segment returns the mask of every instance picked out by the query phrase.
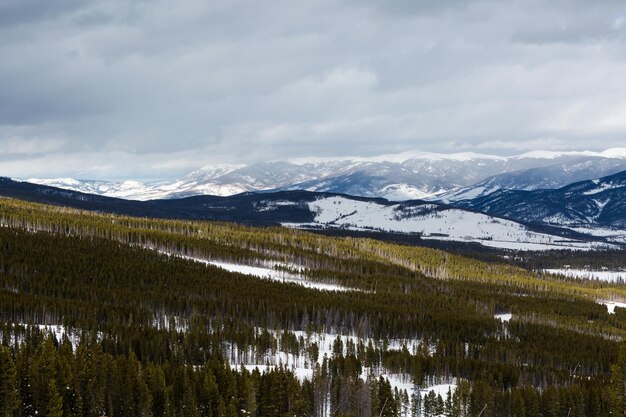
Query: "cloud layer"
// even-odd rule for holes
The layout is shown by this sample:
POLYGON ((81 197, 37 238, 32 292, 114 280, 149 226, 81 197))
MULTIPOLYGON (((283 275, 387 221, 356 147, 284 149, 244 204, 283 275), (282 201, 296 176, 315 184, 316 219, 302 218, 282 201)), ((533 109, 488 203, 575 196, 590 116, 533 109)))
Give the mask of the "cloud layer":
POLYGON ((311 156, 371 155, 417 149, 440 152, 469 150, 507 154, 534 149, 600 150, 626 144, 626 8, 621 1, 445 1, 289 1, 255 2, 242 0, 88 1, 4 0, 0 5, 0 166, 0 176, 68 176, 94 178, 170 178, 211 162, 247 163, 261 160, 311 156))

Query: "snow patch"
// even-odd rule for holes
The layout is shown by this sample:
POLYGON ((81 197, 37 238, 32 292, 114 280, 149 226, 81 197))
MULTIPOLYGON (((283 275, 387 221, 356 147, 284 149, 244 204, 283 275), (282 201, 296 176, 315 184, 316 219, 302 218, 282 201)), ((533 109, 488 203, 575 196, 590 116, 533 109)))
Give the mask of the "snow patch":
POLYGON ((512 314, 510 313, 501 313, 503 314, 498 314, 494 315, 494 318, 502 321, 503 322, 509 322, 512 318, 512 314))
POLYGON ((615 308, 617 307, 622 308, 626 308, 626 303, 620 302, 601 300, 597 302, 600 304, 605 305, 607 308, 608 314, 615 314, 615 308))
POLYGON ((313 281, 303 275, 291 273, 278 269, 278 267, 294 269, 293 265, 273 263, 269 266, 253 266, 242 264, 232 263, 214 260, 210 260, 181 255, 173 254, 166 252, 160 252, 170 256, 174 256, 205 264, 215 266, 230 272, 240 273, 242 274, 284 283, 294 283, 305 287, 327 291, 363 291, 359 289, 346 287, 334 284, 313 281))
POLYGON ((543 272, 555 275, 562 275, 571 278, 576 278, 609 282, 626 282, 626 271, 612 271, 606 270, 600 271, 581 269, 544 269, 543 272))
POLYGON ((624 185, 622 184, 615 184, 609 182, 605 183, 597 184, 598 185, 595 189, 589 190, 586 191, 581 194, 585 195, 594 195, 605 191, 624 187, 624 185))
POLYGON ((297 206, 299 202, 295 202, 286 200, 271 201, 263 200, 255 203, 255 208, 260 212, 273 211, 281 207, 297 206))
MULTIPOLYGON (((277 350, 272 349, 261 354, 251 350, 244 352, 238 350, 237 345, 228 343, 224 347, 224 352, 233 369, 239 369, 243 367, 249 371, 257 369, 261 372, 268 372, 279 367, 292 371, 299 380, 312 380, 314 366, 323 364, 324 358, 332 358, 337 340, 341 340, 342 347, 341 354, 346 356, 348 349, 348 344, 358 345, 360 341, 366 346, 371 345, 379 349, 385 347, 389 350, 400 350, 406 347, 410 352, 415 353, 421 349, 421 340, 401 339, 378 340, 367 338, 360 338, 355 335, 348 335, 299 331, 287 331, 299 341, 300 348, 297 354, 285 352, 279 345, 277 350), (317 348, 318 353, 317 358, 310 357, 310 349, 314 344, 317 348)), ((360 378, 364 380, 371 376, 375 378, 383 377, 390 383, 391 387, 400 390, 406 390, 409 395, 419 392, 422 397, 432 391, 445 398, 448 392, 454 392, 457 385, 456 379, 452 378, 447 379, 443 378, 428 377, 423 388, 416 387, 410 374, 402 374, 392 373, 383 367, 376 367, 363 367, 360 378)), ((279 340, 284 331, 272 330, 267 329, 268 332, 279 340)), ((434 354, 435 346, 428 346, 428 354, 434 354)), ((265 331, 259 328, 259 332, 265 331)))

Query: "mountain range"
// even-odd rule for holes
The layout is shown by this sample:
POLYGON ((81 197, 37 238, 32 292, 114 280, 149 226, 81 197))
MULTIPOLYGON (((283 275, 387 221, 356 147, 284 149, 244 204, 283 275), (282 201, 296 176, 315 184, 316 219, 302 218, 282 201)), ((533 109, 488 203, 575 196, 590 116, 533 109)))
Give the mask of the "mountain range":
POLYGON ((201 168, 179 179, 155 183, 128 181, 117 182, 66 178, 46 179, 30 178, 28 182, 104 196, 138 200, 171 199, 199 195, 228 196, 250 191, 264 191, 301 190, 337 193, 365 197, 379 197, 394 201, 418 199, 441 200, 447 202, 479 197, 500 189, 531 190, 562 187, 573 182, 610 175, 626 169, 626 149, 615 148, 602 152, 551 152, 539 151, 508 157, 470 153, 444 154, 413 152, 369 158, 337 158, 263 162, 250 165, 214 165, 201 168))
POLYGON ((511 157, 503 157, 468 153, 447 155, 416 152, 370 158, 355 158, 266 162, 252 165, 219 165, 202 168, 178 180, 154 184, 129 181, 119 183, 93 180, 57 179, 34 179, 18 181, 5 178, 0 181, 0 195, 34 201, 107 212, 140 216, 229 221, 251 224, 288 226, 308 229, 395 233, 413 235, 423 240, 429 239, 470 243, 510 249, 588 249, 601 246, 626 243, 626 149, 613 149, 603 152, 534 152, 511 157))
POLYGON ((589 228, 626 228, 626 170, 622 172, 602 178, 577 182, 567 186, 556 189, 542 189, 531 191, 508 189, 502 189, 486 195, 453 203, 457 207, 470 209, 493 215, 530 223, 539 223, 570 227, 589 228))
POLYGON ((625 242, 626 231, 614 230, 607 234, 607 226, 611 216, 626 219, 626 206, 622 204, 626 177, 625 172, 599 180, 575 184, 564 189, 518 192, 544 196, 524 211, 524 194, 516 205, 506 200, 521 195, 514 192, 510 198, 504 190, 491 194, 503 196, 497 203, 480 205, 481 198, 459 202, 453 205, 418 200, 395 202, 380 198, 357 197, 340 194, 303 191, 285 191, 261 193, 244 193, 232 196, 195 196, 186 198, 139 201, 101 196, 2 178, 0 182, 0 196, 102 212, 108 212, 136 216, 227 221, 266 226, 276 225, 315 230, 402 234, 414 236, 418 240, 458 242, 507 249, 537 250, 566 249, 584 250, 614 246, 625 242), (569 213, 570 202, 586 196, 605 201, 608 215, 593 213, 585 218, 570 216, 572 221, 559 222, 555 213, 569 213), (550 205, 551 221, 545 221, 538 215, 534 217, 524 216, 525 212, 544 213, 541 203, 550 205), (505 207, 519 207, 518 211, 497 211, 505 207), (549 193, 555 193, 557 197, 551 197, 549 193), (569 199, 559 198, 565 194, 569 199))

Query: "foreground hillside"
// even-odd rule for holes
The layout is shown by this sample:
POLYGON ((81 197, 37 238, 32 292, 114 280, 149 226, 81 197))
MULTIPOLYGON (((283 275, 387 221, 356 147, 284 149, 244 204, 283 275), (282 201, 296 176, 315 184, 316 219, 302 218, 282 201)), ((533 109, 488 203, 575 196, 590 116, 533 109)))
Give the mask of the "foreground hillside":
POLYGON ((625 409, 620 391, 626 358, 619 355, 620 342, 626 332, 626 309, 608 310, 605 304, 611 299, 626 300, 624 285, 542 276, 505 264, 487 263, 432 249, 395 245, 364 239, 325 237, 287 228, 255 228, 223 223, 147 219, 107 215, 0 198, 0 330, 3 345, 0 349, 0 415, 228 416, 404 416, 415 415, 488 416, 607 416, 625 409))

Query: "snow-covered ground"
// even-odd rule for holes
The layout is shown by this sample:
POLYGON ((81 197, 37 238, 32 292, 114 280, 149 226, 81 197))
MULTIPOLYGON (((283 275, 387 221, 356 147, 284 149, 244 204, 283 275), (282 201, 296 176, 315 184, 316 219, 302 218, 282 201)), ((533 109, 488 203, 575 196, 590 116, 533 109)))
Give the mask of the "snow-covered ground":
POLYGON ((589 190, 583 193, 583 195, 591 195, 598 194, 605 191, 617 188, 619 188, 623 187, 623 184, 604 183, 600 183, 599 179, 591 181, 598 186, 595 189, 589 190))
POLYGON ((618 229, 599 228, 577 227, 570 228, 577 232, 587 234, 593 236, 606 238, 608 242, 621 243, 626 243, 626 230, 618 229))
POLYGON ((622 308, 626 308, 626 303, 620 302, 603 300, 599 300, 598 303, 606 306, 609 314, 615 314, 615 308, 617 307, 622 308))
MULTIPOLYGON (((398 391, 406 390, 410 397, 415 391, 415 387, 411 379, 410 375, 402 374, 383 374, 383 377, 387 379, 393 389, 398 389, 398 391)), ((456 390, 457 382, 452 382, 448 383, 436 383, 432 385, 427 384, 425 388, 420 389, 419 391, 422 398, 433 390, 436 395, 440 395, 445 400, 449 391, 452 394, 456 390)))
POLYGON ((315 215, 314 223, 300 224, 286 223, 285 226, 296 227, 333 227, 357 230, 380 230, 403 233, 418 233, 425 239, 432 239, 471 242, 476 242, 486 246, 523 250, 573 249, 584 250, 607 247, 604 243, 579 241, 531 231, 520 223, 459 209, 445 208, 432 204, 426 204, 409 206, 401 204, 381 204, 374 202, 361 201, 339 196, 334 196, 321 199, 308 203, 310 209, 315 215))
POLYGON ((509 322, 512 318, 512 314, 510 313, 504 313, 502 314, 498 314, 494 315, 494 318, 497 319, 501 320, 503 322, 509 322))
POLYGON ((555 275, 562 275, 571 278, 577 278, 610 282, 626 282, 626 271, 595 271, 583 269, 544 269, 543 272, 555 275))
MULTIPOLYGON (((12 326, 23 326, 27 328, 30 326, 38 328, 43 333, 48 333, 55 338, 58 343, 62 343, 65 337, 67 337, 75 351, 81 338, 80 330, 73 328, 68 329, 63 325, 59 324, 55 325, 49 324, 37 324, 17 323, 12 326)), ((17 344, 23 343, 21 339, 16 340, 14 336, 12 336, 10 342, 12 344, 19 343, 17 344)), ((97 338, 101 338, 103 336, 102 332, 97 332, 97 338)), ((0 340, 2 337, 2 332, 0 332, 0 340)))
POLYGON ((153 320, 153 326, 160 330, 168 330, 172 329, 178 332, 186 332, 188 329, 188 322, 186 319, 176 316, 169 316, 165 314, 156 314, 153 320))
MULTIPOLYGON (((296 355, 286 352, 279 346, 276 351, 270 351, 260 355, 253 351, 243 352, 238 351, 236 345, 227 344, 224 349, 233 369, 238 369, 242 366, 250 371, 258 368, 260 372, 266 372, 281 366, 290 370, 301 380, 311 379, 313 375, 313 370, 316 364, 322 364, 324 358, 331 358, 333 354, 333 348, 339 339, 343 345, 342 354, 347 354, 348 344, 352 343, 356 346, 360 341, 367 346, 371 343, 374 347, 381 348, 386 345, 389 350, 400 350, 405 347, 412 353, 418 352, 421 348, 421 339, 390 339, 385 341, 366 338, 360 338, 355 335, 344 335, 329 333, 307 333, 303 331, 290 331, 301 343, 300 353, 296 355), (312 361, 308 351, 313 344, 317 345, 319 352, 316 361, 312 361)), ((405 390, 410 397, 416 389, 409 374, 402 374, 392 373, 381 367, 373 368, 363 367, 360 377, 364 379, 371 375, 377 378, 381 376, 389 381, 392 388, 396 388, 400 391, 405 390)), ((456 380, 452 379, 447 381, 436 378, 432 378, 425 381, 425 386, 420 390, 420 394, 424 396, 433 390, 445 398, 449 390, 453 393, 456 388, 456 380)), ((270 334, 279 339, 283 331, 267 330, 270 334)), ((427 349, 430 355, 435 352, 435 346, 428 346, 427 349)), ((259 333, 264 330, 258 328, 259 333)))
POLYGON ((273 263, 268 266, 255 266, 204 259, 181 255, 178 255, 165 252, 160 252, 171 256, 175 256, 218 267, 230 272, 234 272, 254 276, 259 278, 288 283, 294 283, 308 288, 312 288, 327 291, 362 291, 358 289, 346 287, 334 284, 313 281, 303 275, 290 273, 275 268, 280 267, 294 269, 293 265, 273 263))
POLYGON ((434 198, 440 194, 436 192, 432 193, 425 192, 416 187, 412 186, 408 184, 394 184, 384 187, 380 192, 380 197, 387 199, 391 201, 402 201, 418 199, 430 198, 434 198))
POLYGON ((296 206, 300 203, 293 201, 282 200, 274 201, 270 201, 262 200, 255 204, 255 208, 260 212, 271 211, 275 210, 281 207, 290 206, 296 206))
POLYGON ((471 186, 473 187, 468 187, 450 191, 442 195, 429 198, 430 201, 437 200, 447 203, 470 199, 477 198, 477 197, 490 194, 500 189, 500 187, 496 186, 489 187, 485 186, 471 186))
POLYGON ((328 291, 356 291, 357 289, 350 288, 337 285, 312 281, 302 275, 291 274, 283 271, 265 267, 256 267, 244 265, 214 261, 200 261, 226 270, 230 272, 235 272, 281 282, 286 283, 294 283, 309 288, 313 288, 328 291))

